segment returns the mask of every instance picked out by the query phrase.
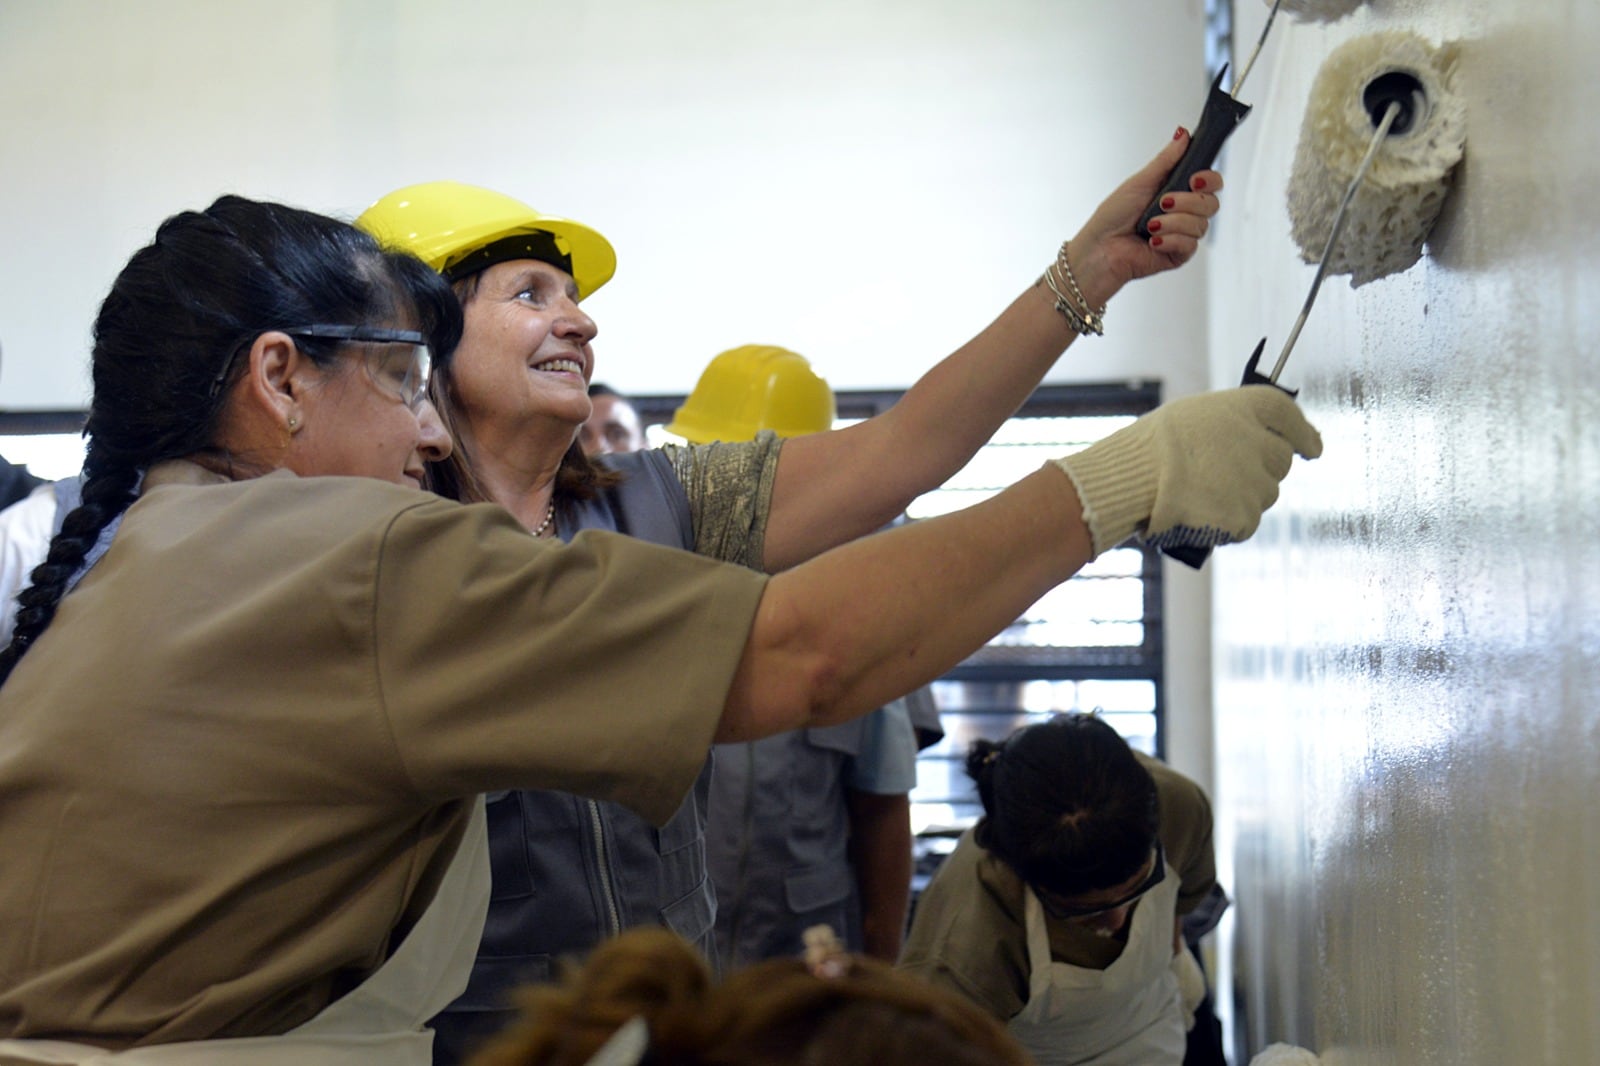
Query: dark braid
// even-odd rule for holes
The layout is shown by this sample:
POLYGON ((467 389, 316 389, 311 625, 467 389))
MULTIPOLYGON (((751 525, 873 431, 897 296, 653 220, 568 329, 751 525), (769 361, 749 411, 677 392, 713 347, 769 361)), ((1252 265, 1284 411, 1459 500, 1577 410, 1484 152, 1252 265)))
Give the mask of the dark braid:
MULTIPOLYGON (((65 592, 103 532, 133 503, 140 478, 153 464, 210 450, 233 384, 246 370, 242 355, 262 332, 308 324, 386 324, 405 314, 425 333, 437 364, 446 367, 461 333, 460 305, 440 277, 415 258, 381 250, 371 238, 345 223, 296 208, 227 196, 200 212, 183 212, 164 221, 151 244, 135 254, 116 279, 95 320, 92 362, 94 395, 84 433, 88 438, 81 506, 69 513, 27 589, 20 594, 16 628, 10 645, 0 651, 0 684, 50 623, 65 592)), ((335 360, 337 343, 296 339, 301 351, 323 366, 335 360)))
POLYGON ((31 572, 31 584, 18 595, 19 608, 11 644, 0 652, 0 679, 6 676, 37 635, 49 624, 67 585, 97 541, 102 530, 128 507, 133 499, 140 472, 108 461, 103 449, 91 444, 85 463, 81 505, 67 515, 60 533, 51 541, 45 561, 31 572))

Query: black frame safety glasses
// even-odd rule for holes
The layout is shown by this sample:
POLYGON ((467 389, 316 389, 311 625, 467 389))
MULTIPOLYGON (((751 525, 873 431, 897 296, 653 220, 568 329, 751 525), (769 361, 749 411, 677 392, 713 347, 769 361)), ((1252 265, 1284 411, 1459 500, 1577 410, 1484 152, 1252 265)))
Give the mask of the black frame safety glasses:
POLYGON ((1070 920, 1094 917, 1132 904, 1157 886, 1165 879, 1166 871, 1163 849, 1159 840, 1155 846, 1155 862, 1151 873, 1133 892, 1117 901, 1086 908, 1080 908, 1062 905, 1057 896, 1049 890, 1032 885, 1034 893, 1049 916, 1058 920, 1070 920))

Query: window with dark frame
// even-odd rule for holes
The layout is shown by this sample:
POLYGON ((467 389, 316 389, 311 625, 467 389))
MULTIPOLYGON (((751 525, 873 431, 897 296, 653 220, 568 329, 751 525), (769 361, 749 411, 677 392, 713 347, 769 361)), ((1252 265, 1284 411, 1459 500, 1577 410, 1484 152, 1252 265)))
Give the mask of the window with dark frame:
MULTIPOLYGON (((918 882, 923 882, 960 833, 982 813, 974 788, 964 769, 969 743, 980 738, 999 740, 1029 722, 1059 712, 1098 711, 1138 749, 1159 757, 1165 755, 1161 562, 1158 552, 1131 545, 1106 552, 1073 580, 1045 597, 997 638, 934 684, 933 690, 945 732, 945 739, 918 755, 918 783, 911 796, 913 827, 918 837, 918 882)), ((1161 389, 1154 382, 1042 386, 960 472, 939 489, 920 497, 906 512, 914 520, 975 504, 1054 458, 1083 448, 1158 405, 1161 389)), ((901 392, 837 392, 838 428, 875 415, 897 402, 901 392)), ((683 398, 679 396, 640 396, 633 401, 648 428, 666 423, 683 398)))

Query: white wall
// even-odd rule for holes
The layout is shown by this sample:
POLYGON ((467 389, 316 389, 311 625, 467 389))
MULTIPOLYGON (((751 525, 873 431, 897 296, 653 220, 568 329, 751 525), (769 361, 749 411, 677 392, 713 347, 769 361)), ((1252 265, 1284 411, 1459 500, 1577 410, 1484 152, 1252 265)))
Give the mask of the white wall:
MULTIPOLYGON (((705 361, 722 348, 762 339, 805 351, 837 388, 902 385, 981 326, 1038 271, 1104 192, 1148 157, 1199 104, 1198 0, 1144 0, 1109 10, 1094 0, 831 0, 799 5, 740 0, 536 2, 287 2, 247 5, 194 0, 9 0, 0 7, 0 123, 6 148, 0 218, 8 252, 0 266, 0 342, 6 346, 5 404, 28 409, 82 402, 87 324, 114 271, 166 215, 229 190, 351 216, 397 185, 446 177, 503 188, 544 210, 590 221, 620 248, 618 277, 595 301, 602 377, 637 391, 686 390, 705 361)), ((1164 376, 1191 391, 1203 381, 1198 327, 1204 271, 1158 280, 1115 306, 1109 338, 1073 353, 1058 377, 1164 376)))
MULTIPOLYGON (((1234 143, 1233 199, 1251 206, 1212 251, 1213 377, 1220 384, 1238 375, 1238 360, 1263 333, 1280 346, 1312 278, 1289 242, 1283 195, 1311 80, 1330 50, 1349 36, 1402 28, 1461 46, 1459 91, 1468 106, 1467 155, 1423 262, 1353 292, 1341 277, 1328 281, 1284 376, 1325 436, 1325 458, 1296 468, 1257 539, 1215 558, 1218 797, 1226 875, 1238 897, 1233 948, 1252 1046, 1285 1039, 1320 1052, 1328 1066, 1600 1063, 1600 737, 1594 706, 1600 671, 1600 360, 1600 264, 1597 207, 1600 9, 1592 0, 1397 0, 1375 3, 1330 29, 1284 24, 1254 97, 1264 103, 1234 143)), ((1264 6, 1241 4, 1258 27, 1264 6)))

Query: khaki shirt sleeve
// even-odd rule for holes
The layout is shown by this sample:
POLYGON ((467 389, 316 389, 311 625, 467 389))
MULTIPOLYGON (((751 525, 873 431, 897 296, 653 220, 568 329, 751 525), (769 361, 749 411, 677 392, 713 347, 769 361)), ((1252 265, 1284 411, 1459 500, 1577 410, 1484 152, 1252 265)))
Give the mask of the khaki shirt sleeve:
POLYGON ((763 568, 765 534, 782 440, 770 431, 762 431, 754 441, 663 448, 688 498, 696 540, 695 553, 758 570, 763 568))
POLYGON ((897 968, 961 996, 1002 1022, 1014 1017, 1028 1001, 1030 972, 1022 916, 1020 882, 979 848, 968 831, 918 901, 897 968))
POLYGON ((391 523, 385 536, 376 581, 373 633, 377 685, 400 763, 425 800, 508 788, 553 789, 622 802, 659 825, 670 817, 702 768, 766 580, 759 574, 611 533, 587 530, 568 545, 532 538, 500 507, 431 501, 406 510, 391 523))

